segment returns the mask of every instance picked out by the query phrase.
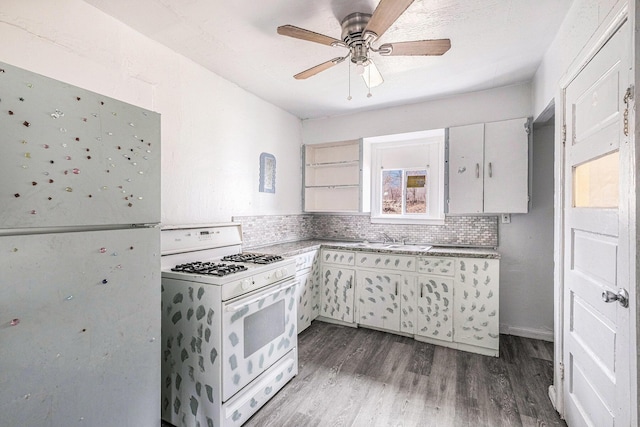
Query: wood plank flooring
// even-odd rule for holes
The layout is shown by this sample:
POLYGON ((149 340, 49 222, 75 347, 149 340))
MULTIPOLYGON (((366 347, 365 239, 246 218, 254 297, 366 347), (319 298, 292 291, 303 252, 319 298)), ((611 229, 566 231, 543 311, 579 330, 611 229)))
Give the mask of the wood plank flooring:
POLYGON ((419 342, 412 339, 362 328, 356 329, 314 321, 311 327, 299 335, 299 374, 246 423, 246 427, 285 426, 408 426, 433 427, 566 426, 553 408, 547 396, 547 389, 552 382, 553 366, 553 343, 500 335, 500 358, 482 356, 419 342))

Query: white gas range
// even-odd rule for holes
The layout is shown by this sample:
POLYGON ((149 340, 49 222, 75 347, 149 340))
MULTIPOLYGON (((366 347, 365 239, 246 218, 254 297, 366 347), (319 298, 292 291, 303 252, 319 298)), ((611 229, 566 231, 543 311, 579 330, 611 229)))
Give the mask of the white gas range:
POLYGON ((240 426, 298 372, 295 285, 295 260, 271 255, 241 252, 242 235, 239 223, 227 223, 205 226, 163 227, 162 236, 162 419, 176 426, 240 426))

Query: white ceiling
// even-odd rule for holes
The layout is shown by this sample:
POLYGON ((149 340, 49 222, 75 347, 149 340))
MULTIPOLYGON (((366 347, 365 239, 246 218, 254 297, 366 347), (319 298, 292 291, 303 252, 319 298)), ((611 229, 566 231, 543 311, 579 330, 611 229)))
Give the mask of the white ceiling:
POLYGON ((351 90, 352 100, 348 101, 349 66, 347 61, 305 80, 295 80, 292 76, 315 65, 346 54, 347 50, 277 35, 276 27, 289 24, 340 39, 342 18, 353 12, 372 13, 379 1, 375 0, 109 0, 84 0, 90 4, 263 99, 301 118, 317 118, 422 101, 454 94, 525 82, 532 78, 546 50, 555 36, 572 0, 416 0, 375 44, 412 40, 450 38, 452 48, 442 56, 422 57, 372 56, 386 82, 372 90, 373 97, 367 98, 367 88, 351 66, 351 90))

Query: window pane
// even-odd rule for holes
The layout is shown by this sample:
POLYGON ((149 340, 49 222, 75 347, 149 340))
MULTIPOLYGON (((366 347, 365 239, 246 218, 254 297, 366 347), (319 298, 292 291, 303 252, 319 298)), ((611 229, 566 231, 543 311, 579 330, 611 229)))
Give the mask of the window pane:
POLYGON ((427 212, 427 194, 426 190, 427 178, 427 170, 411 170, 406 172, 406 213, 411 214, 416 214, 418 213, 423 214, 427 212))
POLYGON ((615 152, 575 167, 573 171, 574 183, 574 207, 580 207, 609 208, 616 208, 618 205, 619 183, 619 153, 615 152))
POLYGON ((382 170, 382 203, 381 210, 382 214, 402 214, 402 170, 382 170))

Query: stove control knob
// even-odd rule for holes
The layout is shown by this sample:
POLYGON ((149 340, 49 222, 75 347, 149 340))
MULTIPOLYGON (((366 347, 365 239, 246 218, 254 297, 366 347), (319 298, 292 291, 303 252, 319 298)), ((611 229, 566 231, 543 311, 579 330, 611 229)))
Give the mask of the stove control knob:
POLYGON ((243 279, 241 283, 242 289, 246 291, 247 290, 251 289, 253 283, 252 282, 250 279, 243 279))
POLYGON ((277 279, 281 279, 283 276, 284 278, 285 270, 283 269, 279 269, 275 271, 275 276, 277 279))

